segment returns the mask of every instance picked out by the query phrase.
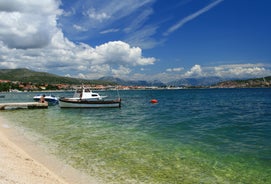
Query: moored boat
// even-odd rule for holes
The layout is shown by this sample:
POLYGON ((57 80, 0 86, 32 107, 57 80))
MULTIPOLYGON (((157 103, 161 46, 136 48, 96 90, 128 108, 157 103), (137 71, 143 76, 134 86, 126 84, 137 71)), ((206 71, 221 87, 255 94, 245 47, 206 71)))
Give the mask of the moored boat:
POLYGON ((79 100, 74 100, 67 98, 60 98, 59 101, 59 106, 62 108, 103 108, 108 107, 106 108, 115 107, 121 107, 121 101, 120 99, 112 100, 105 100, 97 101, 79 100))
POLYGON ((49 94, 51 95, 46 95, 41 94, 37 95, 33 97, 34 101, 40 101, 41 97, 44 96, 45 101, 46 101, 50 104, 52 105, 57 104, 58 104, 58 98, 53 95, 49 94))
POLYGON ((119 98, 114 100, 110 100, 104 99, 108 96, 101 96, 97 93, 93 92, 88 88, 83 87, 81 88, 76 90, 72 98, 69 98, 63 97, 59 99, 59 106, 62 108, 104 108, 121 107, 121 99, 119 98))

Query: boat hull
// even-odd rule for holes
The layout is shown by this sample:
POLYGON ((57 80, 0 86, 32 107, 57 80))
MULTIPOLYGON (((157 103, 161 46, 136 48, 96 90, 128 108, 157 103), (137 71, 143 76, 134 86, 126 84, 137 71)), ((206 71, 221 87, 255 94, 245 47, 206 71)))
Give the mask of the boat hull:
POLYGON ((78 100, 73 100, 66 98, 63 98, 59 99, 59 106, 62 108, 120 108, 121 106, 121 101, 120 99, 116 100, 106 100, 96 101, 78 100))
MULTIPOLYGON (((54 105, 58 104, 58 98, 54 96, 46 96, 44 97, 45 101, 47 101, 50 105, 54 105)), ((39 102, 40 101, 41 95, 36 95, 38 96, 34 96, 33 99, 34 101, 39 102)))

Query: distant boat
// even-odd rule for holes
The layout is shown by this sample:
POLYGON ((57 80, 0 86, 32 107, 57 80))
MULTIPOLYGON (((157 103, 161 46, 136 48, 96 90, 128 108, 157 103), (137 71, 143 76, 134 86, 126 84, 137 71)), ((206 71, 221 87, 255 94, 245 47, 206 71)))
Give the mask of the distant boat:
POLYGON ((121 107, 121 99, 119 98, 115 100, 108 100, 104 99, 108 96, 101 96, 97 93, 93 92, 88 88, 83 87, 81 88, 76 90, 72 98, 67 98, 63 97, 59 99, 59 106, 62 108, 102 108, 107 107, 105 108, 116 107, 121 107))
POLYGON ((9 92, 13 92, 18 93, 23 92, 17 89, 10 89, 9 92))
MULTIPOLYGON (((52 105, 57 104, 58 104, 58 98, 53 95, 45 95, 44 100, 45 98, 45 102, 46 101, 50 104, 52 105)), ((40 94, 35 96, 32 98, 36 101, 39 101, 40 99, 43 95, 44 94, 40 94)))

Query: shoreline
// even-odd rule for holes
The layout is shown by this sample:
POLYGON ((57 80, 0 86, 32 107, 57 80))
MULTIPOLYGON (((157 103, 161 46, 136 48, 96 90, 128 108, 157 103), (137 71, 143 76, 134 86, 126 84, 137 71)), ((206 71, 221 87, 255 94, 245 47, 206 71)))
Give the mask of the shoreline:
POLYGON ((45 184, 94 184, 102 183, 97 180, 85 174, 58 160, 55 156, 48 153, 39 145, 37 145, 29 140, 21 133, 19 131, 12 127, 11 123, 6 119, 0 115, 0 183, 3 184, 15 183, 22 184, 34 184, 38 183, 45 184))

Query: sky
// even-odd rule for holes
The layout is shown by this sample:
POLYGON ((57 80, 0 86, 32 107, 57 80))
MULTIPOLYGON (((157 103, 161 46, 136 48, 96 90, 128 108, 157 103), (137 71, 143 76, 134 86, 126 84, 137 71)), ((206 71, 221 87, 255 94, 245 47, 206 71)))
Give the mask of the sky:
POLYGON ((59 75, 89 79, 97 79, 104 76, 112 76, 127 80, 158 80, 165 82, 191 77, 195 78, 216 76, 223 78, 249 78, 271 76, 271 0, 148 0, 44 0, 40 1, 34 0, 0 0, 0 69, 26 68, 37 71, 47 72, 59 75))

